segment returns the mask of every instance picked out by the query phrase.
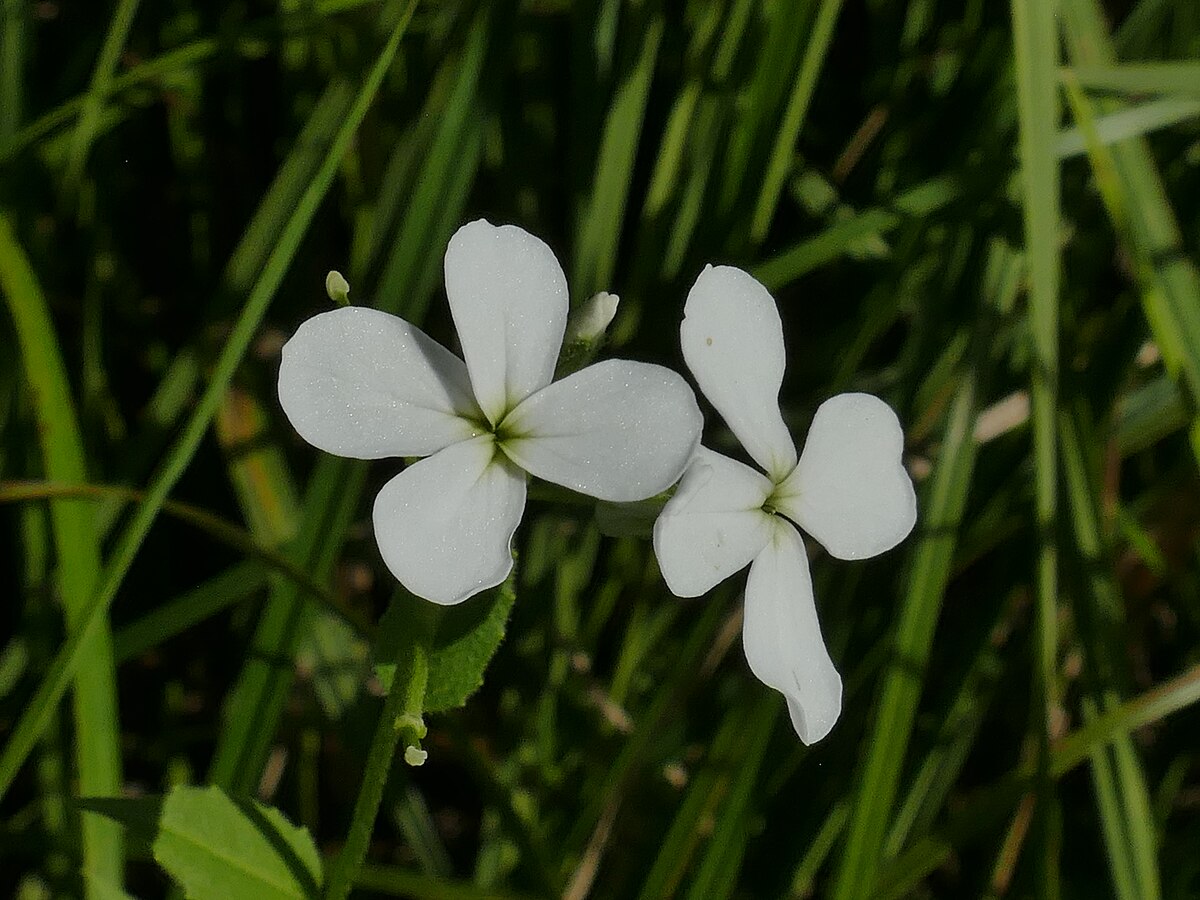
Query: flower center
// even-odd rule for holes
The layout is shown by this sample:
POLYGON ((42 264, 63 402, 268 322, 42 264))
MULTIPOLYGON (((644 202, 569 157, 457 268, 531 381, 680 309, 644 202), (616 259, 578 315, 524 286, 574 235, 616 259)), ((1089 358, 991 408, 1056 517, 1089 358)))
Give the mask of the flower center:
POLYGON ((787 517, 785 513, 781 511, 780 507, 786 504, 794 507, 798 494, 795 486, 788 484, 790 476, 775 483, 771 492, 763 503, 761 509, 765 512, 772 515, 779 515, 787 517))

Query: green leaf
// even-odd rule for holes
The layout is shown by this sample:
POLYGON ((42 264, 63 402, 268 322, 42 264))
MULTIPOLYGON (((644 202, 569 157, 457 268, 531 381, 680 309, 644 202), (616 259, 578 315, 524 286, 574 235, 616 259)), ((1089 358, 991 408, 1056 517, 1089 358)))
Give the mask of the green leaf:
POLYGON ((1119 65, 1087 65, 1075 67, 1072 71, 1079 84, 1088 90, 1133 94, 1195 94, 1200 93, 1200 61, 1172 61, 1119 65))
POLYGON ((82 808, 103 814, 125 825, 132 840, 150 844, 156 862, 180 884, 189 900, 270 900, 274 898, 316 898, 322 879, 320 858, 308 831, 293 824, 280 811, 247 799, 232 799, 216 786, 202 788, 179 786, 164 798, 96 798, 79 801, 82 808))
MULTIPOLYGON (((484 673, 504 637, 507 623, 516 597, 515 586, 516 567, 504 583, 461 604, 446 609, 440 617, 429 661, 429 673, 424 705, 425 712, 442 712, 460 707, 482 686, 484 673)), ((399 640, 407 624, 403 619, 403 604, 393 604, 380 622, 380 634, 376 655, 378 659, 392 659, 394 654, 390 650, 399 640)), ((379 663, 374 668, 385 689, 390 690, 395 670, 395 663, 379 663)))

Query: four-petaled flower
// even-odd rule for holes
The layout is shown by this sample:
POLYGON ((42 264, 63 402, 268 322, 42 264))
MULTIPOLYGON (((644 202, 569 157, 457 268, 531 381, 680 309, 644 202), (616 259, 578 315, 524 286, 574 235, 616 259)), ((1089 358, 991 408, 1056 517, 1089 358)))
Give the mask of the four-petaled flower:
POLYGON ((460 359, 401 318, 364 307, 344 307, 309 318, 284 346, 278 384, 281 405, 295 428, 308 442, 327 452, 352 458, 423 457, 389 481, 376 497, 373 513, 376 540, 388 569, 413 593, 439 604, 454 604, 505 580, 512 567, 511 542, 526 502, 526 473, 607 501, 634 501, 662 492, 679 478, 698 445, 702 419, 692 390, 680 375, 661 366, 622 360, 601 361, 552 384, 568 312, 567 281, 553 253, 541 240, 514 226, 496 227, 481 219, 457 230, 445 254, 446 292, 464 356, 460 359))
POLYGON ((838 559, 864 559, 891 549, 908 535, 916 521, 916 494, 901 461, 903 434, 894 412, 879 398, 857 392, 835 396, 819 406, 799 457, 777 402, 786 361, 781 322, 774 300, 761 284, 738 268, 707 266, 687 297, 680 335, 684 357, 700 388, 765 475, 740 462, 702 447, 654 526, 654 546, 666 584, 677 596, 699 596, 749 564, 742 641, 750 668, 761 681, 785 695, 795 731, 807 745, 822 739, 834 725, 841 711, 842 681, 826 650, 818 622, 806 552, 795 522, 838 559))

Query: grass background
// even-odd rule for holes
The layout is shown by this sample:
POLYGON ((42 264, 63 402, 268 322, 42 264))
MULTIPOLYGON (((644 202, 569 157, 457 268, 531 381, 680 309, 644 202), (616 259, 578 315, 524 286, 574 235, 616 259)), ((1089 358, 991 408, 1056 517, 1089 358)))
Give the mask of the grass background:
MULTIPOLYGON (((895 552, 865 563, 812 562, 823 628, 846 683, 845 713, 831 737, 810 750, 798 745, 778 697, 751 678, 739 651, 739 576, 697 602, 671 599, 658 577, 641 520, 536 493, 521 529, 515 611, 482 690, 460 711, 429 716, 428 764, 393 769, 359 885, 363 897, 1116 897, 1127 900, 1200 897, 1200 477, 1200 277, 1200 5, 1168 1, 719 0, 715 2, 310 0, 80 4, 2 0, 0 13, 0 369, 0 895, 80 896, 83 870, 141 896, 164 896, 167 880, 105 819, 78 811, 71 798, 149 792, 206 780, 278 805, 332 856, 344 841, 380 702, 369 684, 369 638, 393 590, 369 532, 370 498, 396 467, 325 458, 291 433, 273 395, 279 347, 299 322, 326 307, 324 272, 343 270, 355 300, 400 313, 452 343, 440 259, 452 230, 474 217, 521 224, 556 248, 577 302, 603 288, 622 295, 611 352, 681 367, 677 328, 687 287, 708 261, 752 270, 778 297, 790 354, 782 406, 799 435, 819 401, 843 389, 876 392, 899 411, 921 500, 917 532, 895 552)), ((737 452, 710 409, 706 443, 737 452)))

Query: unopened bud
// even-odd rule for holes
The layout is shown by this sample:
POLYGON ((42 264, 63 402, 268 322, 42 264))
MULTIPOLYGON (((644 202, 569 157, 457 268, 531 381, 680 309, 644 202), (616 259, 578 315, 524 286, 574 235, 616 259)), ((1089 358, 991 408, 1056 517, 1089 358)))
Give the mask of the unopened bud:
POLYGON ((349 296, 350 287, 344 276, 336 270, 330 270, 327 275, 325 285, 327 293, 331 301, 340 306, 350 306, 349 296))
POLYGON ((618 295, 602 291, 592 296, 574 311, 569 318, 566 331, 565 343, 592 343, 602 336, 615 317, 619 302, 618 295))
POLYGON ((422 766, 428 757, 428 752, 415 746, 407 746, 404 752, 404 759, 407 765, 414 767, 422 766))

